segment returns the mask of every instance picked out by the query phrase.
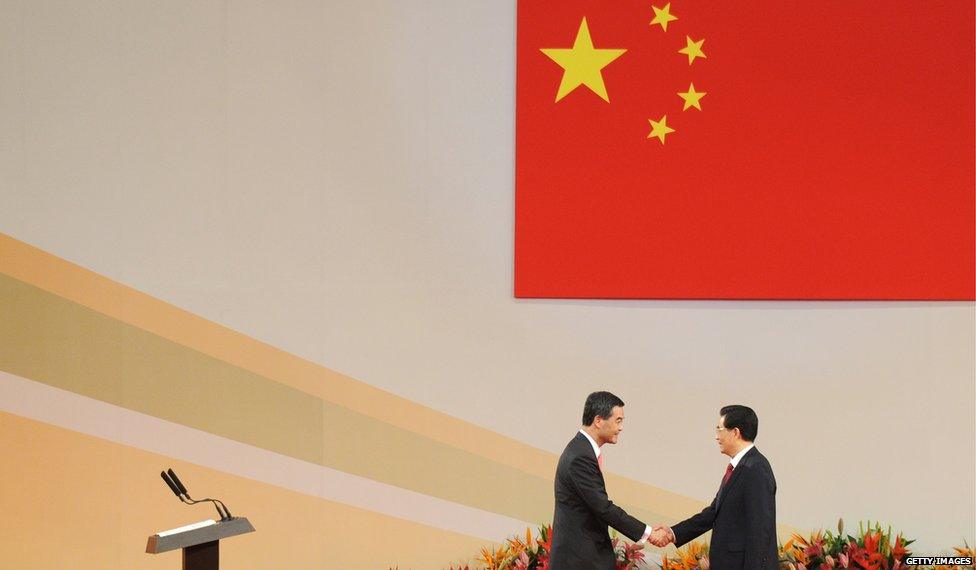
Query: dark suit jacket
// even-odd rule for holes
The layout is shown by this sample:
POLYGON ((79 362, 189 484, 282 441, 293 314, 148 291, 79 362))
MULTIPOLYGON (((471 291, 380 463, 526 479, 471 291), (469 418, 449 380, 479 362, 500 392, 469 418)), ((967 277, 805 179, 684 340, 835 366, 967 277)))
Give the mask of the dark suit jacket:
POLYGON ((591 444, 583 434, 579 433, 569 443, 559 459, 555 480, 555 511, 553 523, 553 539, 550 557, 550 569, 555 570, 614 570, 615 558, 608 531, 608 525, 632 540, 638 541, 643 535, 647 526, 612 503, 607 496, 604 479, 591 444))
POLYGON ((734 470, 727 484, 721 487, 713 502, 698 514, 672 527, 676 546, 681 546, 711 529, 712 535, 709 550, 710 567, 714 570, 773 570, 778 568, 778 553, 776 533, 775 498, 776 484, 770 464, 754 446, 742 458, 734 470))

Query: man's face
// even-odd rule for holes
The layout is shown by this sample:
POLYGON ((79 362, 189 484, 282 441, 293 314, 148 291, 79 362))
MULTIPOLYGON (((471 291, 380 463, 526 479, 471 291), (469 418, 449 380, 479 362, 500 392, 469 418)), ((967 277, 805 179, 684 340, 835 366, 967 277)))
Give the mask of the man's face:
POLYGON ((603 443, 617 444, 620 432, 623 430, 624 416, 624 408, 621 406, 614 406, 610 418, 603 418, 597 417, 596 420, 599 436, 603 443))
POLYGON ((736 437, 738 433, 737 429, 729 430, 725 427, 725 416, 720 416, 716 429, 716 433, 715 438, 718 443, 720 452, 733 458, 734 454, 734 448, 736 444, 736 437))

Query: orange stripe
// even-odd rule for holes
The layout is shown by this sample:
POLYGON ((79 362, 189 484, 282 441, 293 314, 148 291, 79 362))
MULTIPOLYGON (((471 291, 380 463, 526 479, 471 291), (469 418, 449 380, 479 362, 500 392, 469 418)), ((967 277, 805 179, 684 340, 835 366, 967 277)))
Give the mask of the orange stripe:
POLYGON ((180 504, 164 485, 157 473, 171 466, 195 495, 220 497, 236 515, 249 518, 257 532, 221 541, 221 558, 225 568, 273 569, 281 568, 384 569, 400 564, 400 568, 441 568, 460 559, 470 559, 486 541, 300 493, 0 412, 0 448, 17 460, 5 462, 3 508, 0 524, 3 568, 58 569, 78 568, 145 569, 171 569, 179 567, 179 551, 152 556, 143 552, 149 534, 216 516, 210 505, 190 507, 180 504))

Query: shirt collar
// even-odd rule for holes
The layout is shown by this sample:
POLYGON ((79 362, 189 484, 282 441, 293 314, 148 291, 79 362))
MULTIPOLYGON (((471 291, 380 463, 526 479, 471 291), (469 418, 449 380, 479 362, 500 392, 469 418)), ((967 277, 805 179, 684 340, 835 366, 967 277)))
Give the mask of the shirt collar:
POLYGON ((593 438, 584 430, 580 429, 579 433, 585 436, 591 445, 597 458, 599 458, 601 454, 600 449, 593 438))
POLYGON ((750 444, 744 448, 734 456, 731 460, 731 464, 734 470, 737 466, 739 462, 740 462, 742 458, 748 451, 754 447, 754 444, 750 444))

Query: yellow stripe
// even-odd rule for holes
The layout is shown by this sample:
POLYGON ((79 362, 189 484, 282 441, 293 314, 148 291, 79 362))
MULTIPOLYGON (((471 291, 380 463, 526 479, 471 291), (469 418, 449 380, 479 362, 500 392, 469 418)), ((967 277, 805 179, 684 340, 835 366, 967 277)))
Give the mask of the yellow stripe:
POLYGON ((0 367, 17 375, 113 404, 321 465, 323 455, 322 402, 317 398, 160 338, 0 274, 0 367))

